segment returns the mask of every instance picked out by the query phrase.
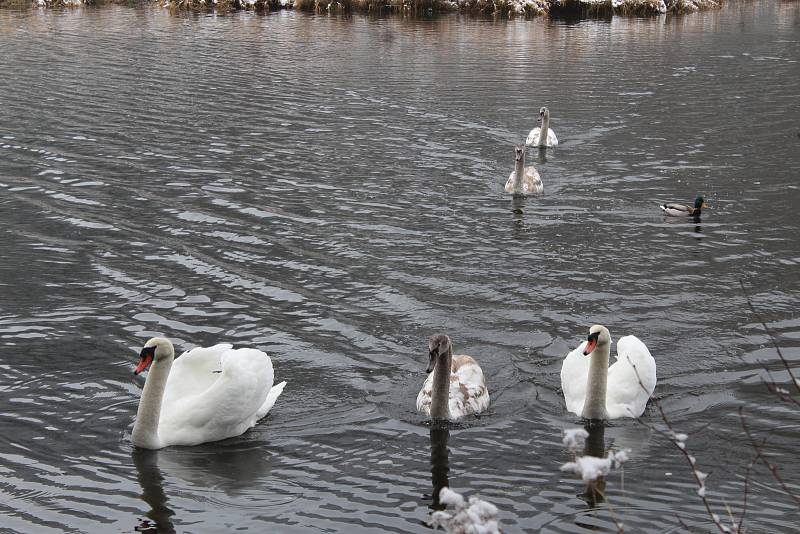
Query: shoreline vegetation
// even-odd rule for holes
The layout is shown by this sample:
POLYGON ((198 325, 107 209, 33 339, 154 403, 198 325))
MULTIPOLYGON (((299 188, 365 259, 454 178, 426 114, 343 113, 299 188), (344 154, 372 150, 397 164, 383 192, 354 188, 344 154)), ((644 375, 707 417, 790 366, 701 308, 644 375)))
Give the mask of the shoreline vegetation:
MULTIPOLYGON (((214 10, 219 11, 250 10, 268 12, 284 9, 321 13, 344 13, 357 12, 375 14, 386 14, 397 13, 413 15, 454 12, 478 15, 497 15, 511 17, 532 17, 546 15, 564 15, 575 14, 591 16, 608 17, 615 15, 632 16, 653 16, 667 13, 680 14, 721 8, 724 0, 149 0, 154 4, 170 9, 206 11, 214 10)), ((0 0, 0 7, 46 7, 61 8, 103 4, 109 0, 0 0)), ((130 0, 111 0, 111 3, 131 4, 130 0)))

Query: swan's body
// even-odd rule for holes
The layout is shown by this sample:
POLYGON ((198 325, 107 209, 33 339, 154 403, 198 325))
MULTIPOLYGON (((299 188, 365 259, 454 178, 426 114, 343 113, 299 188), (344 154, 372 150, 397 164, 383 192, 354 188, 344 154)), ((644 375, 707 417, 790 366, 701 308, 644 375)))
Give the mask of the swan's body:
POLYGON ((435 419, 450 420, 458 420, 469 414, 477 414, 487 409, 490 403, 490 399, 481 368, 472 357, 465 355, 453 356, 450 338, 441 334, 429 338, 429 357, 428 376, 418 395, 416 406, 418 411, 435 419))
POLYGON ((610 348, 611 340, 608 330, 596 324, 590 331, 589 339, 567 355, 562 365, 561 379, 567 410, 586 419, 614 419, 624 417, 640 417, 656 385, 656 364, 644 343, 634 336, 623 336, 617 343, 617 361, 609 367, 610 348))
POLYGON ((515 170, 511 172, 504 188, 506 192, 518 195, 539 194, 543 192, 543 185, 539 174, 533 166, 525 167, 524 162, 525 147, 518 144, 515 148, 515 170))
POLYGON ((526 140, 526 145, 539 147, 541 148, 554 147, 558 145, 558 140, 553 130, 549 128, 550 119, 548 108, 542 106, 537 122, 541 122, 541 127, 535 127, 529 134, 526 140), (542 135, 542 132, 546 132, 546 135, 542 135))
POLYGON ((704 198, 702 196, 698 196, 695 200, 694 206, 677 203, 667 203, 660 205, 660 209, 667 215, 672 216, 684 217, 688 216, 693 217, 700 217, 702 208, 709 208, 709 205, 704 202, 704 198))
POLYGON ((132 434, 133 444, 139 447, 156 449, 172 445, 192 445, 224 439, 242 434, 268 413, 283 390, 285 381, 273 387, 274 376, 271 360, 263 351, 249 348, 234 349, 228 344, 220 344, 207 348, 194 348, 175 360, 173 345, 166 338, 152 338, 144 347, 136 374, 151 366, 143 389, 132 434))

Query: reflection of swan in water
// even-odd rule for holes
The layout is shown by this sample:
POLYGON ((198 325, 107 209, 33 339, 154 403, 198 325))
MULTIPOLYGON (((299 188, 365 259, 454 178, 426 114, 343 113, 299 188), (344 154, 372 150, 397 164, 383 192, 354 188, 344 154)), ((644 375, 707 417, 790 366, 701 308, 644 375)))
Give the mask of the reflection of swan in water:
POLYGON ((264 443, 255 441, 247 442, 234 441, 223 444, 218 443, 199 446, 191 449, 165 449, 160 452, 159 465, 164 472, 193 486, 204 490, 213 489, 215 493, 215 498, 224 498, 224 495, 238 496, 241 492, 263 484, 270 475, 272 467, 272 454, 264 443))
POLYGON ((431 469, 431 477, 433 489, 431 509, 436 510, 443 510, 447 507, 440 502, 440 492, 442 488, 449 486, 448 476, 449 470, 449 453, 448 449, 449 431, 446 425, 438 425, 434 423, 430 429, 431 469))
POLYGON ((151 508, 146 514, 148 519, 143 519, 140 524, 136 527, 135 531, 156 534, 172 534, 176 532, 171 519, 175 514, 167 505, 168 499, 163 489, 163 475, 157 464, 158 453, 151 450, 135 448, 132 453, 133 462, 137 472, 137 480, 142 489, 142 498, 151 508))
MULTIPOLYGON (((594 424, 588 423, 583 427, 589 434, 585 441, 583 456, 591 456, 599 458, 605 458, 605 426, 602 424, 594 424)), ((597 506, 597 504, 605 502, 605 491, 606 483, 604 477, 601 476, 587 486, 583 496, 588 505, 592 508, 597 506)))

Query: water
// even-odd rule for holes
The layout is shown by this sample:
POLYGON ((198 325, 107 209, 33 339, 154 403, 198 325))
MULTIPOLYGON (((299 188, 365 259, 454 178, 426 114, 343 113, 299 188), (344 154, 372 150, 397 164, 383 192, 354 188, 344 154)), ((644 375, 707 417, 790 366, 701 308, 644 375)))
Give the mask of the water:
MULTIPOLYGON (((206 15, 142 8, 0 11, 0 353, 0 529, 4 532, 403 532, 424 530, 435 483, 497 504, 506 532, 615 532, 611 509, 631 532, 678 532, 681 520, 699 532, 713 532, 685 460, 665 438, 635 421, 616 421, 593 439, 594 448, 632 448, 630 463, 606 481, 607 504, 585 497, 583 483, 558 470, 571 456, 560 443, 560 430, 580 424, 564 407, 559 389, 561 357, 584 338, 591 323, 605 323, 615 338, 633 332, 648 344, 658 363, 657 398, 706 473, 713 509, 724 517, 726 501, 739 513, 747 465, 754 455, 737 418, 740 406, 757 436, 769 436, 766 452, 798 495, 800 410, 768 393, 764 380, 787 381, 786 373, 740 290, 740 279, 794 366, 800 358, 798 222, 800 7, 795 2, 733 2, 720 11, 659 19, 504 21, 444 16, 433 20, 342 18, 297 13, 206 15), (222 341, 265 349, 288 386, 269 418, 238 439, 189 448, 134 452, 129 439, 142 381, 131 374, 143 341, 156 333, 171 337, 179 350, 222 341), (471 353, 483 365, 493 400, 490 413, 445 430, 428 427, 413 407, 427 361, 427 335, 448 331, 458 352, 471 353), (513 166, 514 144, 525 138, 541 106, 548 104, 561 145, 544 156, 528 151, 544 179, 545 196, 513 202, 501 189, 513 166), (704 193, 712 205, 699 222, 663 219, 658 202, 691 199, 704 193)), ((800 520, 798 508, 759 464, 749 485, 746 524, 752 533, 792 532, 800 520)), ((650 406, 643 420, 663 429, 657 410, 650 406)))

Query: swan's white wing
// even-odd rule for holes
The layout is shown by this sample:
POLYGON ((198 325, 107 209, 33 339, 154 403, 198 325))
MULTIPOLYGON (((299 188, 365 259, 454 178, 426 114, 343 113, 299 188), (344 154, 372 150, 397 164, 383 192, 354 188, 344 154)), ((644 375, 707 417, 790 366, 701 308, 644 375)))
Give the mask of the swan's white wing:
POLYGON ((566 356, 562 365, 561 374, 561 384, 565 399, 566 405, 568 411, 577 415, 581 415, 586 395, 586 391, 590 361, 590 357, 584 355, 583 352, 588 342, 584 341, 566 356))
POLYGON ((221 368, 221 359, 223 354, 232 348, 232 345, 223 343, 208 347, 198 347, 184 353, 174 361, 167 380, 164 397, 162 403, 165 408, 173 404, 180 399, 193 396, 208 389, 218 379, 221 368))
POLYGON ((523 192, 526 194, 538 194, 543 192, 543 185, 539 174, 535 167, 531 166, 525 168, 525 174, 523 182, 523 192))
POLYGON ((514 181, 516 172, 512 170, 507 181, 504 187, 505 192, 509 193, 513 193, 514 191, 514 181))
POLYGON ((432 394, 433 372, 428 374, 428 375, 418 395, 416 403, 417 411, 421 412, 429 416, 431 409, 432 394))
MULTIPOLYGON (((531 146, 536 145, 538 142, 541 129, 540 127, 536 127, 531 130, 526 139, 526 145, 531 146)), ((553 147, 558 145, 558 140, 555 133, 552 129, 548 128, 548 132, 546 142, 546 146, 553 147)))
POLYGON ((483 372, 477 362, 469 356, 454 356, 453 365, 455 371, 451 378, 449 397, 449 406, 451 418, 458 419, 466 415, 480 413, 488 408, 490 399, 483 372))
POLYGON ((260 419, 267 415, 274 405, 277 399, 281 394, 286 384, 286 380, 276 385, 271 388, 264 402, 257 412, 256 417, 260 419))
POLYGON ((263 406, 272 387, 273 377, 271 360, 263 351, 246 349, 228 349, 220 357, 221 373, 212 373, 216 378, 207 389, 185 396, 170 395, 171 404, 163 403, 158 432, 160 440, 166 445, 190 445, 223 439, 241 434, 256 423, 259 409, 263 406))
POLYGON ((609 367, 606 405, 609 418, 630 417, 638 417, 643 413, 647 402, 652 394, 656 384, 656 364, 645 344, 635 336, 624 336, 617 342, 617 361, 609 367))
POLYGON ((534 127, 529 133, 526 139, 526 146, 530 146, 536 143, 538 140, 540 129, 540 127, 534 127))
POLYGON ((558 145, 558 140, 553 130, 548 128, 547 145, 548 146, 553 147, 558 145))

